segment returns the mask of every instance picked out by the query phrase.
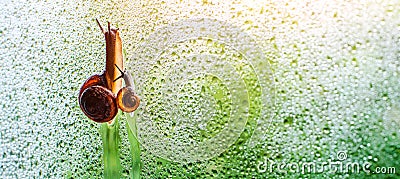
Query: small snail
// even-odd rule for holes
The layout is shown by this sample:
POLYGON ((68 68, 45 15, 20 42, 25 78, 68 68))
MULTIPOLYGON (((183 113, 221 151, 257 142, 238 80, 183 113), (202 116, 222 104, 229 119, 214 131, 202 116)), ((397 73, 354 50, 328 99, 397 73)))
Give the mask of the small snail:
POLYGON ((114 81, 120 79, 118 78, 123 78, 125 82, 126 87, 124 87, 120 89, 117 95, 117 104, 120 109, 125 112, 132 112, 136 110, 139 106, 140 102, 140 98, 135 94, 134 89, 134 84, 131 75, 125 69, 124 73, 117 65, 115 65, 120 72, 121 72, 121 76, 114 80, 114 81))
POLYGON ((108 31, 104 31, 104 30, 97 19, 96 20, 101 30, 105 36, 106 44, 106 68, 102 75, 94 75, 85 81, 80 90, 79 95, 79 103, 80 107, 86 116, 96 122, 110 122, 114 118, 118 111, 118 107, 125 112, 131 112, 137 109, 141 100, 135 93, 133 87, 133 79, 127 71, 122 71, 119 67, 123 68, 122 43, 121 39, 119 35, 118 29, 110 27, 110 23, 108 21, 108 31), (122 77, 125 81, 126 87, 121 88, 123 82, 117 80, 122 77), (115 67, 118 69, 121 75, 117 77, 118 72, 115 67))

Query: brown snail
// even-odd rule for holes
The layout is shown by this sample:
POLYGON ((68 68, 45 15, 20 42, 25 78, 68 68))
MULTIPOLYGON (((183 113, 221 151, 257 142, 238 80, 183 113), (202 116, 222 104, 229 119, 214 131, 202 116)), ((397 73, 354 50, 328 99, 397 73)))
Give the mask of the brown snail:
POLYGON ((123 78, 126 86, 122 88, 118 91, 117 98, 117 104, 120 109, 125 112, 132 112, 136 110, 139 106, 140 102, 140 98, 138 97, 134 91, 134 85, 133 80, 130 74, 125 69, 124 73, 116 64, 117 69, 121 72, 121 76, 116 79, 117 81, 119 78, 123 78))
POLYGON ((141 100, 135 93, 133 87, 133 79, 127 71, 122 71, 119 67, 123 68, 122 43, 121 39, 119 35, 118 29, 110 27, 110 23, 108 21, 108 31, 104 31, 104 30, 97 19, 96 20, 101 30, 105 36, 106 44, 106 68, 102 75, 94 75, 85 81, 80 90, 79 95, 79 105, 84 114, 95 122, 110 122, 114 118, 118 111, 118 108, 125 112, 131 112, 137 109, 141 100), (123 82, 118 78, 123 78, 127 87, 121 88, 123 82), (121 72, 121 75, 117 77, 117 73, 121 72))

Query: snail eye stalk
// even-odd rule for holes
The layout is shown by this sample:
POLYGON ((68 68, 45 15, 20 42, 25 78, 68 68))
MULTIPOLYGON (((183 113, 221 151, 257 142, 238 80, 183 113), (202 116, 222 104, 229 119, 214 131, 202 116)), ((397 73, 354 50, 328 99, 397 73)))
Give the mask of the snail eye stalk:
POLYGON ((124 73, 125 74, 115 63, 115 65, 120 72, 122 74, 114 80, 112 81, 114 82, 119 79, 124 77, 124 73))
POLYGON ((105 30, 104 32, 104 30, 97 18, 96 17, 96 21, 98 25, 100 28, 100 29, 104 35, 106 32, 105 30))

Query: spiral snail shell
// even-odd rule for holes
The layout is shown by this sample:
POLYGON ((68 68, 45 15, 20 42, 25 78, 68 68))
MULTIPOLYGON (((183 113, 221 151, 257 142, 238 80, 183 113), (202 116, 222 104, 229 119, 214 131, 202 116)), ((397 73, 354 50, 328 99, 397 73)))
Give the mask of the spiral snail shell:
MULTIPOLYGON (((125 82, 126 87, 124 87, 121 89, 119 91, 117 95, 117 104, 120 109, 125 112, 132 112, 136 110, 139 106, 140 102, 140 98, 138 97, 134 91, 133 81, 131 75, 126 71, 123 72, 116 66, 119 71, 121 72, 121 76, 118 78, 123 78, 125 82)), ((118 79, 117 77, 116 81, 118 79)))
POLYGON ((80 90, 78 100, 81 109, 87 117, 96 122, 111 122, 118 112, 118 108, 125 112, 131 112, 137 109, 141 99, 134 93, 132 77, 130 75, 127 71, 122 72, 119 67, 123 68, 122 42, 117 28, 111 28, 108 21, 108 31, 105 31, 96 18, 96 20, 105 37, 106 43, 106 68, 102 75, 97 74, 90 77, 85 81, 80 90), (118 78, 123 78, 125 81, 126 87, 122 88, 122 81, 118 78), (120 71, 121 75, 117 76, 120 71))
POLYGON ((107 122, 113 119, 117 113, 118 109, 116 105, 115 95, 111 91, 105 87, 105 79, 104 75, 94 75, 88 78, 83 85, 80 90, 79 97, 79 104, 84 114, 94 121, 97 122, 107 122))

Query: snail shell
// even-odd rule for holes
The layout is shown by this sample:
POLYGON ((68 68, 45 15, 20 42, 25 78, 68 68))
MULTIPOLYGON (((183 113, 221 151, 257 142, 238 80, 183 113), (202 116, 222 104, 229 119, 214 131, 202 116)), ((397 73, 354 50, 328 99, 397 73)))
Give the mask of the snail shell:
POLYGON ((128 86, 129 87, 124 87, 118 92, 117 97, 117 104, 120 109, 125 112, 132 112, 136 110, 139 106, 140 102, 140 98, 136 95, 133 88, 128 86))
POLYGON ((117 105, 116 103, 115 96, 110 90, 105 87, 105 79, 103 75, 93 75, 84 83, 80 91, 79 98, 79 104, 81 109, 87 117, 96 122, 106 122, 110 121, 114 118, 118 111, 117 105))
POLYGON ((117 95, 117 104, 120 109, 125 112, 132 112, 136 110, 139 106, 140 102, 140 98, 138 97, 134 91, 134 85, 132 77, 128 71, 122 71, 116 64, 117 69, 121 72, 121 76, 124 80, 126 87, 124 87, 121 89, 119 91, 117 95))

